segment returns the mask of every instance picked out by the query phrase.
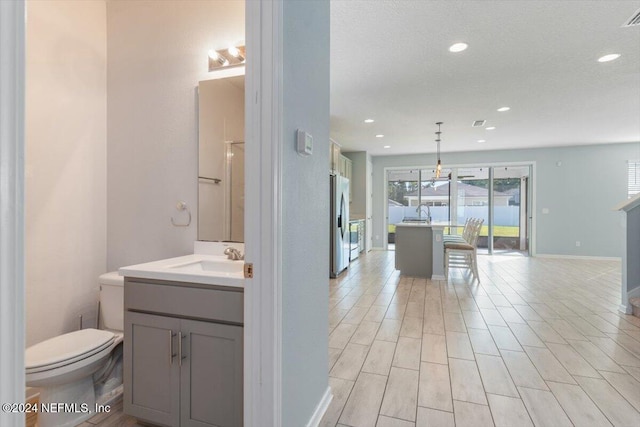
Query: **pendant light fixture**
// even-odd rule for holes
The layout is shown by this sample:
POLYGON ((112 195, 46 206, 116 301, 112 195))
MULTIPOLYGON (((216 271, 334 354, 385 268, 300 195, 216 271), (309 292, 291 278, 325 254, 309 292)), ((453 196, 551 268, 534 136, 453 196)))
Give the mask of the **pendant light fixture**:
POLYGON ((438 126, 438 130, 439 131, 435 132, 436 136, 437 150, 437 164, 435 174, 436 178, 440 178, 442 169, 440 154, 441 130, 441 126, 444 122, 437 122, 436 125, 438 126))

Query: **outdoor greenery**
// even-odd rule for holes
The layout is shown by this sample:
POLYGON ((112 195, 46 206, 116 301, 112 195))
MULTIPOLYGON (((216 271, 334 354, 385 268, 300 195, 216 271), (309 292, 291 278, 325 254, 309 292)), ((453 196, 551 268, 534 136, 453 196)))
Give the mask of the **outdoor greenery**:
POLYGON ((405 195, 418 191, 418 181, 388 181, 388 198, 401 204, 404 206, 408 206, 408 202, 405 198, 405 195))

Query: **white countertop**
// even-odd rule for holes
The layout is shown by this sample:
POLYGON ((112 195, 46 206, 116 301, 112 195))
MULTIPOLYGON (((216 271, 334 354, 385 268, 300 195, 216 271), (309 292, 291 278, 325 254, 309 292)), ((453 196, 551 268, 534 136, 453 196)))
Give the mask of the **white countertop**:
POLYGON ((445 223, 439 222, 441 223, 435 222, 431 223, 413 222, 402 222, 396 224, 395 223, 396 227, 407 227, 430 228, 442 228, 450 226, 450 223, 446 222, 445 223))
POLYGON ((193 254, 184 256, 156 261, 120 268, 118 271, 121 276, 149 279, 173 281, 244 288, 244 261, 229 261, 226 256, 199 254, 193 254), (196 268, 199 262, 210 263, 222 266, 219 272, 196 268))

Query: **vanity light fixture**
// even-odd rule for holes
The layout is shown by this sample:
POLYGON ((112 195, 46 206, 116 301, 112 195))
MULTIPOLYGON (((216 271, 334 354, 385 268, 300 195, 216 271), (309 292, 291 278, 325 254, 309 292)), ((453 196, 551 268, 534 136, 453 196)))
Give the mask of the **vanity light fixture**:
POLYGON ((218 69, 235 67, 244 65, 246 57, 245 46, 232 46, 226 49, 210 50, 208 54, 209 61, 208 62, 210 72, 218 69))
POLYGON ((617 59, 622 55, 618 54, 608 54, 599 58, 598 61, 599 62, 603 63, 604 62, 609 62, 617 59))
POLYGON ((449 51, 455 53, 461 52, 467 49, 468 48, 468 44, 461 42, 460 43, 456 43, 452 45, 449 47, 449 51))
POLYGON ((444 122, 437 122, 436 125, 438 126, 438 130, 439 131, 435 132, 436 136, 437 150, 437 163, 435 173, 435 177, 440 179, 442 168, 440 154, 441 130, 441 126, 444 122))
POLYGON ((209 68, 211 71, 212 65, 213 64, 218 64, 214 67, 222 67, 228 65, 229 63, 227 59, 214 50, 210 50, 208 53, 209 61, 209 68))
POLYGON ((237 59, 241 62, 245 62, 245 58, 243 54, 237 47, 233 46, 232 46, 227 49, 228 53, 232 56, 237 59))

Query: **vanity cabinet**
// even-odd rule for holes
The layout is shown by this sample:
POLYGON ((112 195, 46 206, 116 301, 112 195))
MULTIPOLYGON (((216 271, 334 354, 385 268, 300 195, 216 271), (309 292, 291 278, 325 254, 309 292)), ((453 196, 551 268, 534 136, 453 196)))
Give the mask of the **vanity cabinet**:
POLYGON ((243 409, 243 296, 242 289, 172 282, 155 281, 127 278, 125 282, 125 308, 124 411, 140 420, 166 426, 200 427, 209 426, 241 426, 243 409))

